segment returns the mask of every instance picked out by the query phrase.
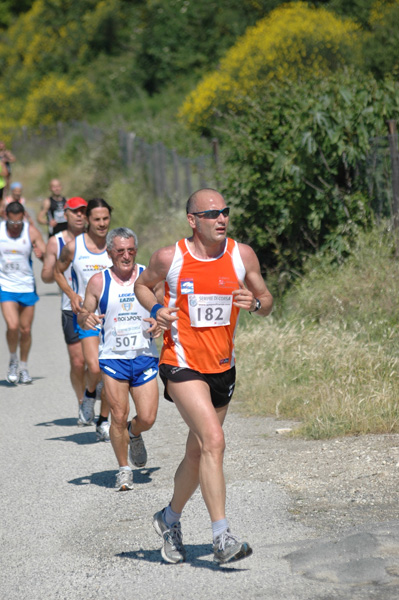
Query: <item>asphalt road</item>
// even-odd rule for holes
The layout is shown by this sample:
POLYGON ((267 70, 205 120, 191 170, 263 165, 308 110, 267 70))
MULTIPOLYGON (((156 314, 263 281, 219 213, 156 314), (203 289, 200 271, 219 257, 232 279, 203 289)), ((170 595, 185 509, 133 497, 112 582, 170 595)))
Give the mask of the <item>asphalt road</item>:
POLYGON ((160 540, 152 527, 152 515, 170 501, 174 471, 183 453, 186 429, 173 405, 161 399, 157 423, 145 436, 149 459, 146 468, 134 470, 135 489, 119 494, 113 489, 117 465, 110 444, 96 442, 95 427, 77 428, 77 403, 70 385, 68 359, 60 325, 60 298, 55 285, 46 286, 38 281, 40 300, 37 304, 29 368, 34 380, 31 386, 10 386, 5 379, 8 361, 4 322, 0 320, 0 348, 1 456, 2 478, 0 495, 1 513, 0 598, 4 600, 175 599, 224 598, 228 599, 269 598, 274 600, 393 599, 399 598, 399 522, 377 524, 344 534, 319 535, 316 521, 313 527, 305 526, 293 517, 292 498, 262 469, 268 459, 267 439, 277 427, 273 419, 246 419, 230 412, 226 425, 227 449, 225 463, 227 486, 227 512, 233 531, 250 542, 254 550, 252 557, 220 568, 212 562, 211 530, 208 516, 199 491, 188 504, 181 520, 188 561, 180 565, 163 564, 160 554, 160 540))

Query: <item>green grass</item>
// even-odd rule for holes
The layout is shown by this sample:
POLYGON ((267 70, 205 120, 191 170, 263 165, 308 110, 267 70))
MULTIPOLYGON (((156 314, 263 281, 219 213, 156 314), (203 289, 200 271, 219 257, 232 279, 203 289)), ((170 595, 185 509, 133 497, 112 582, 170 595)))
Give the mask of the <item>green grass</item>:
POLYGON ((283 307, 276 318, 246 320, 238 332, 236 343, 238 370, 238 380, 236 392, 241 410, 248 414, 269 415, 297 420, 296 434, 311 438, 325 438, 350 434, 399 432, 399 334, 397 323, 399 288, 399 265, 392 255, 392 237, 382 229, 360 235, 353 255, 345 264, 338 267, 325 266, 313 267, 296 287, 287 294, 283 307))

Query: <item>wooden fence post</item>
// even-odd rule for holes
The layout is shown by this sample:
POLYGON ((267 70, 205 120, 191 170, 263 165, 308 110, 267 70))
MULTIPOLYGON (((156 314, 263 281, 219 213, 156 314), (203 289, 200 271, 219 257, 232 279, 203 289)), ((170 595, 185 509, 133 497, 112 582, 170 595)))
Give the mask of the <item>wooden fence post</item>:
POLYGON ((172 149, 173 172, 173 194, 175 198, 175 208, 179 208, 180 196, 180 189, 179 166, 179 158, 175 149, 172 149))
POLYGON ((127 134, 126 147, 126 158, 127 166, 129 169, 132 165, 133 158, 133 146, 136 134, 132 132, 131 132, 127 134))
POLYGON ((399 162, 398 139, 396 124, 396 120, 389 120, 387 122, 389 134, 388 136, 389 142, 391 160, 392 174, 392 190, 393 194, 392 201, 393 225, 395 240, 395 249, 396 257, 399 257, 399 242, 398 238, 399 222, 399 162))

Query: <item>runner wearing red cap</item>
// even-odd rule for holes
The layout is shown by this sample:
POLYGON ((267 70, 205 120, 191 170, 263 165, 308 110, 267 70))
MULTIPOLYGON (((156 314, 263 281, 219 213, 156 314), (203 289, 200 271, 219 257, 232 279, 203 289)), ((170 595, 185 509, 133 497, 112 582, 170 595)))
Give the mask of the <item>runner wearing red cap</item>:
MULTIPOLYGON (((54 270, 56 262, 60 255, 62 248, 85 230, 87 224, 86 215, 87 202, 83 198, 77 197, 73 197, 66 202, 64 208, 67 225, 67 229, 59 232, 50 238, 47 244, 41 276, 44 283, 51 283, 55 281, 54 274, 54 270)), ((83 398, 85 387, 85 363, 82 348, 78 334, 75 332, 73 324, 73 312, 71 306, 70 300, 67 295, 63 291, 61 300, 62 322, 62 326, 70 360, 70 377, 72 386, 80 404, 83 398)), ((71 269, 69 268, 65 273, 65 279, 72 288, 72 282, 71 269)))

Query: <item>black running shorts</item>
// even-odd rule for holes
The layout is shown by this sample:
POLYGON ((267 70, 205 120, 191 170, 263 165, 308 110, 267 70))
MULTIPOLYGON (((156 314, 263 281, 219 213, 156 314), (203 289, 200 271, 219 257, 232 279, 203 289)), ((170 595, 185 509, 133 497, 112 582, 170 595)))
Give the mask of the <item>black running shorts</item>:
POLYGON ((76 343, 80 341, 78 333, 75 331, 73 321, 73 310, 61 310, 62 318, 62 326, 64 334, 65 341, 67 345, 76 343))
POLYGON ((173 402, 167 391, 167 381, 180 382, 196 380, 201 380, 206 382, 210 389, 212 403, 215 408, 226 406, 230 401, 234 392, 236 373, 235 367, 221 373, 204 374, 188 368, 182 368, 162 363, 159 367, 159 373, 164 385, 164 397, 168 400, 173 402))

